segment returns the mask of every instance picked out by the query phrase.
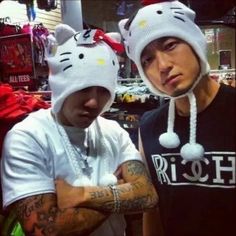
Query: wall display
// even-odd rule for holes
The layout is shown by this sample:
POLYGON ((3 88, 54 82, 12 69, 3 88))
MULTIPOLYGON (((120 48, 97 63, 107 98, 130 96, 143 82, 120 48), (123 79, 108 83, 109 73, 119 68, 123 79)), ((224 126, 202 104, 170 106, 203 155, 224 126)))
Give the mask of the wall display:
POLYGON ((15 35, 3 37, 0 37, 0 53, 1 73, 2 81, 10 84, 15 87, 28 86, 32 86, 35 80, 35 73, 33 55, 33 49, 32 42, 30 34, 21 34, 19 35, 15 35))
POLYGON ((231 67, 231 50, 219 50, 219 61, 220 69, 230 69, 231 67))

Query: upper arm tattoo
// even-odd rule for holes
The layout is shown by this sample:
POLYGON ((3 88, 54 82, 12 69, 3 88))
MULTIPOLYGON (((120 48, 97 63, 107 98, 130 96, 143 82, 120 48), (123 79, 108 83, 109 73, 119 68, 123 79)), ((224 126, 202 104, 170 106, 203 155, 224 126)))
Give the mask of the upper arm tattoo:
POLYGON ((145 166, 142 162, 138 161, 127 161, 122 168, 122 172, 124 179, 129 181, 135 180, 140 177, 144 177, 150 184, 151 182, 149 181, 151 181, 148 174, 147 170, 145 166))
POLYGON ((135 191, 136 194, 131 199, 125 198, 127 199, 122 199, 122 203, 123 211, 125 211, 129 210, 130 212, 135 211, 139 211, 145 209, 151 208, 155 205, 157 201, 156 196, 152 182, 148 174, 146 167, 142 162, 138 161, 127 161, 123 167, 122 172, 125 182, 130 182, 130 185, 125 187, 118 190, 119 194, 126 192, 126 193, 135 191))
POLYGON ((18 201, 14 204, 14 212, 16 213, 19 220, 27 234, 28 235, 54 235, 56 222, 56 218, 58 213, 58 209, 56 205, 56 196, 53 194, 43 194, 39 195, 32 196, 18 201))

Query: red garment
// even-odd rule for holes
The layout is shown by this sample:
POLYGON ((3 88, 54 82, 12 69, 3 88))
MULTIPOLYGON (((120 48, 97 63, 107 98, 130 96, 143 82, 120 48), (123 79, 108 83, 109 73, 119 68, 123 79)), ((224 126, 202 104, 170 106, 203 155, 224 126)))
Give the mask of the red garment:
POLYGON ((33 95, 29 95, 24 91, 19 90, 19 91, 14 92, 12 87, 8 84, 1 84, 0 87, 0 120, 14 120, 19 119, 25 116, 29 113, 33 111, 35 111, 41 108, 49 108, 50 106, 48 103, 41 99, 33 95))
POLYGON ((20 91, 14 92, 12 87, 8 84, 0 84, 0 152, 1 154, 2 145, 5 135, 11 128, 13 125, 20 121, 27 116, 30 112, 35 111, 41 108, 49 108, 50 106, 48 103, 41 99, 32 95, 30 95, 23 91, 20 91))
POLYGON ((13 93, 13 90, 11 86, 7 84, 4 84, 0 85, 0 120, 7 120, 5 119, 12 120, 19 118, 24 115, 25 112, 20 108, 20 104, 17 100, 17 96, 13 93))

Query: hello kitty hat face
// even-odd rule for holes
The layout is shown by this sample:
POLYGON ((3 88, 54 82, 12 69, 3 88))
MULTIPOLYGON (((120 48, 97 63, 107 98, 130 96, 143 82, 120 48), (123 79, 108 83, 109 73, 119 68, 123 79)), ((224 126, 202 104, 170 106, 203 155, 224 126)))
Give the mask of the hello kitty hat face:
POLYGON ((190 132, 189 143, 185 144, 181 149, 181 156, 187 160, 194 160, 202 158, 204 154, 204 150, 202 146, 196 142, 196 133, 197 117, 196 100, 192 91, 199 81, 204 75, 209 73, 210 69, 209 65, 207 61, 206 52, 207 45, 204 35, 200 29, 194 22, 195 16, 195 12, 180 2, 178 1, 143 0, 145 6, 139 10, 135 16, 131 19, 125 19, 120 21, 119 24, 120 31, 123 37, 127 55, 130 59, 134 61, 137 66, 141 77, 153 93, 159 96, 170 98, 169 112, 167 124, 167 132, 163 134, 158 138, 161 145, 167 148, 175 148, 179 146, 180 142, 178 136, 174 131, 175 107, 175 99, 184 96, 188 96, 190 103, 190 132), (141 53, 148 44, 155 40, 164 37, 175 37, 181 39, 189 44, 195 52, 199 59, 200 67, 200 72, 198 77, 190 90, 178 97, 172 97, 162 92, 151 83, 144 72, 141 63, 141 53))
POLYGON ((108 102, 105 106, 102 112, 108 110, 114 101, 115 93, 115 89, 117 81, 119 65, 115 51, 119 51, 123 48, 116 40, 118 38, 117 34, 111 34, 116 38, 114 41, 108 34, 104 34, 101 30, 87 30, 79 32, 75 32, 70 26, 63 24, 59 24, 55 29, 55 40, 58 45, 55 54, 47 57, 50 72, 49 77, 49 84, 52 91, 52 112, 57 114, 60 110, 66 97, 75 92, 91 86, 98 86, 106 88, 110 93, 110 98, 108 102))

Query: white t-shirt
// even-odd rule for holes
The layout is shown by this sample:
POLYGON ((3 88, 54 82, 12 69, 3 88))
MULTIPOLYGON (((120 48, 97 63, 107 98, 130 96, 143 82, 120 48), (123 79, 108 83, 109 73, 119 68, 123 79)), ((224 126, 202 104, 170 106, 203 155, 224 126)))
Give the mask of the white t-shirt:
MULTIPOLYGON (((73 165, 68 157, 62 137, 54 120, 51 114, 51 109, 42 109, 32 113, 21 122, 15 125, 7 134, 4 143, 1 167, 1 172, 3 195, 3 208, 20 199, 38 194, 49 193, 55 193, 54 179, 61 178, 65 179, 68 183, 72 184, 77 178, 73 165)), ((105 141, 106 149, 106 155, 109 156, 109 170, 111 174, 117 169, 119 165, 129 160, 137 160, 142 161, 141 157, 131 140, 128 133, 123 129, 119 125, 116 121, 106 119, 98 116, 97 121, 105 141)), ((119 236, 124 235, 125 223, 123 216, 112 214, 98 229, 94 231, 93 236, 99 236, 103 235, 110 236, 118 235, 119 236)), ((93 168, 91 179, 94 185, 99 185, 99 180, 104 175, 104 171, 107 171, 107 167, 104 167, 104 162, 103 158, 96 149, 98 144, 94 141, 91 145, 91 151, 88 157, 88 162, 93 168)), ((93 132, 96 122, 93 122, 89 128, 92 132, 90 139, 95 140, 97 133, 93 132)), ((71 144, 75 136, 76 130, 69 132, 66 128, 71 144)))

